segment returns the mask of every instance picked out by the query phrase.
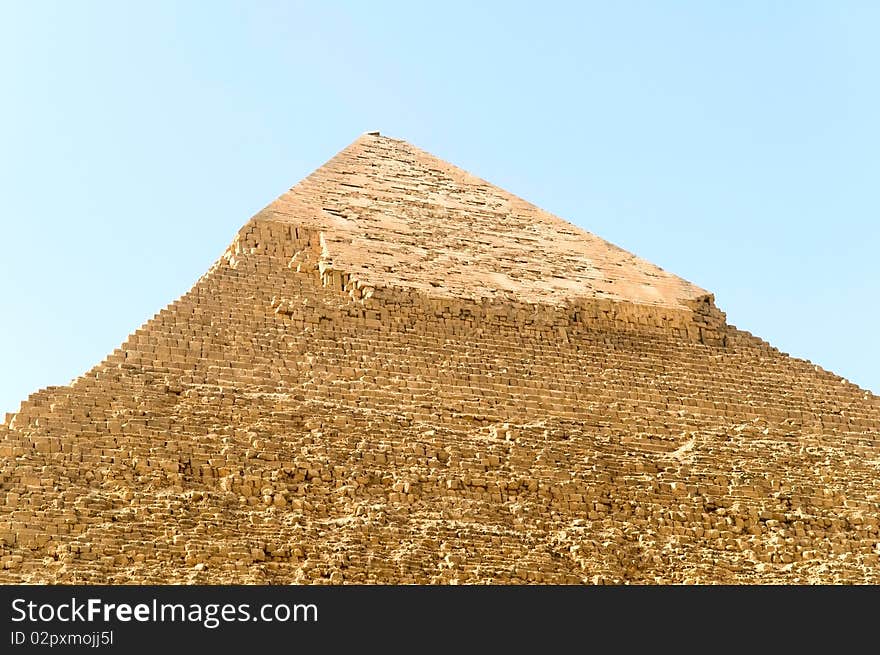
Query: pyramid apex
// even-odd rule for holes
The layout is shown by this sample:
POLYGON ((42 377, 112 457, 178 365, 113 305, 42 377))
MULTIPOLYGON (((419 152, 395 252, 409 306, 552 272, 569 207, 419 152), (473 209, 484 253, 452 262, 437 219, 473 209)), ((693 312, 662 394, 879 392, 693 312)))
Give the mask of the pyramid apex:
POLYGON ((516 298, 520 301, 560 306, 588 298, 691 310, 692 303, 706 296, 708 292, 496 186, 404 141, 371 129, 265 209, 259 216, 310 231, 319 236, 335 269, 370 286, 403 286, 435 296, 466 298, 516 298))

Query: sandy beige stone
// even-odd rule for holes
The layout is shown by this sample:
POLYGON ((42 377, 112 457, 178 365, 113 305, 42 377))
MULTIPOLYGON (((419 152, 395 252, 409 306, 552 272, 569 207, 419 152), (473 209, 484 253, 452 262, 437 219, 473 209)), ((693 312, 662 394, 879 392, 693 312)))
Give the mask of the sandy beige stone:
POLYGON ((30 396, 0 427, 0 582, 490 583, 879 582, 880 398, 727 324, 711 294, 402 141, 368 133, 246 223, 225 253, 189 292, 160 312, 96 367, 67 386, 46 388, 30 396))

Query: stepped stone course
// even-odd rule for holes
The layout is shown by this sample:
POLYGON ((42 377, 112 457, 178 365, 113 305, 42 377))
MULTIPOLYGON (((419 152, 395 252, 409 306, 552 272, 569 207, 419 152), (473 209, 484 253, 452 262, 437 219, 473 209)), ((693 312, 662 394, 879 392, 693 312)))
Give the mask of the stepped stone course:
POLYGON ((0 427, 0 582, 75 583, 880 583, 880 398, 728 324, 709 293, 400 140, 369 132, 247 222, 223 255, 189 292, 155 316, 101 363, 69 385, 33 393, 0 427))

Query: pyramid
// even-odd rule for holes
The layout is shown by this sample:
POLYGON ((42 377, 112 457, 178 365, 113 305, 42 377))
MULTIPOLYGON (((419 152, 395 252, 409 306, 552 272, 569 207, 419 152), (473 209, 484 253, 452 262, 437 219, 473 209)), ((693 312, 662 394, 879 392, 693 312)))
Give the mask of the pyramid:
POLYGON ((34 392, 0 427, 0 582, 19 583, 880 583, 880 398, 728 324, 710 293, 400 140, 368 132, 247 222, 224 253, 191 290, 137 330, 112 355, 70 384, 34 392))

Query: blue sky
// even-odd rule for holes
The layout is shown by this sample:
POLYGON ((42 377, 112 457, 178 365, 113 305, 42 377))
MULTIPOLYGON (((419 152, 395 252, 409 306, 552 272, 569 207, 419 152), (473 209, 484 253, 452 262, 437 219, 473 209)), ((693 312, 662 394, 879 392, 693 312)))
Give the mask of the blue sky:
POLYGON ((28 394, 46 385, 67 383, 103 358, 149 317, 188 290, 251 215, 368 129, 406 139, 714 292, 731 323, 880 393, 877 290, 880 285, 880 88, 878 84, 880 4, 872 2, 719 2, 423 3, 165 2, 0 2, 0 235, 0 411, 14 411, 28 394))

